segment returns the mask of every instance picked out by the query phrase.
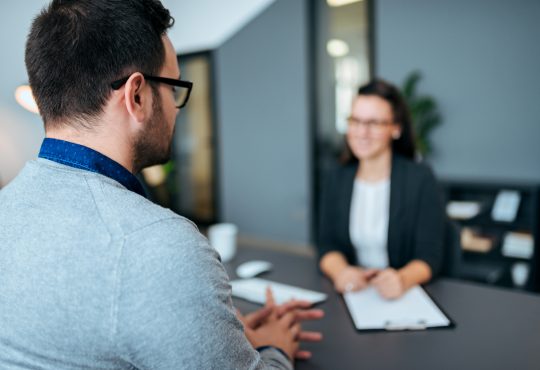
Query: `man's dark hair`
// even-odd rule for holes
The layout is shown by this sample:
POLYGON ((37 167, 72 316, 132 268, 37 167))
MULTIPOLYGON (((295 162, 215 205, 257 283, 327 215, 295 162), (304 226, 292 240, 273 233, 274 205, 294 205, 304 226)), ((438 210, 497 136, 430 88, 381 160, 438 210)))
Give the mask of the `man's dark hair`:
MULTIPOLYGON (((407 104, 398 89, 392 84, 381 79, 375 79, 358 89, 358 96, 376 96, 383 99, 390 104, 393 114, 393 121, 401 127, 401 134, 398 140, 392 140, 392 152, 410 159, 415 159, 415 152, 416 152, 412 122, 407 104)), ((346 162, 355 162, 357 161, 347 144, 342 159, 346 162)))
POLYGON ((111 93, 111 82, 137 71, 153 75, 159 72, 164 63, 165 53, 162 37, 174 21, 169 12, 158 0, 54 0, 34 19, 26 44, 25 61, 31 87, 45 125, 53 125, 66 118, 77 122, 85 127, 83 123, 101 113, 106 102, 111 93))

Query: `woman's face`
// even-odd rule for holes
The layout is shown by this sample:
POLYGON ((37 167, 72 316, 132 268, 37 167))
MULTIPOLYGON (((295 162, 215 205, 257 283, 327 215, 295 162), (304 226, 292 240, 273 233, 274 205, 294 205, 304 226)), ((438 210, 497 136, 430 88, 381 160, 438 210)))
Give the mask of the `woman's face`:
POLYGON ((393 115, 391 105, 385 100, 377 96, 361 95, 354 100, 352 107, 351 115, 348 120, 347 141, 353 153, 359 160, 374 159, 391 150, 391 144, 393 139, 399 138, 401 131, 400 126, 393 121, 393 115))

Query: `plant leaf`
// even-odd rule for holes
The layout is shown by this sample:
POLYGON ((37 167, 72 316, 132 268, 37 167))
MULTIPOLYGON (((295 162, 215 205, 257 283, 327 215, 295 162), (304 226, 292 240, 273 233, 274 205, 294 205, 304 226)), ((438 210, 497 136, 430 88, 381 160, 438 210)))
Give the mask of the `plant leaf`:
POLYGON ((403 94, 407 101, 408 101, 413 97, 416 95, 416 88, 418 83, 421 78, 421 73, 418 71, 414 71, 407 76, 402 89, 403 94))
POLYGON ((431 131, 442 123, 442 119, 439 114, 437 104, 434 98, 428 95, 418 95, 417 90, 418 84, 422 76, 418 69, 409 74, 406 78, 402 88, 403 95, 408 105, 411 117, 414 132, 416 137, 415 142, 417 148, 417 152, 421 154, 424 159, 433 151, 429 137, 431 131))

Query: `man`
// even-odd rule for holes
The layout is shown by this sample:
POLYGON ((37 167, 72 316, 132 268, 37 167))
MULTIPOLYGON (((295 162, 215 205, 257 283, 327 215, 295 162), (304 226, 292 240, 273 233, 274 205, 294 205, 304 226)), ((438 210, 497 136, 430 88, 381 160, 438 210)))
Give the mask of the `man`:
POLYGON ((173 47, 165 32, 174 21, 158 0, 55 0, 34 20, 27 42, 25 59, 31 86, 45 125, 46 136, 37 160, 29 162, 16 179, 0 192, 0 369, 229 369, 290 368, 294 356, 306 357, 310 354, 298 350, 298 340, 319 340, 318 333, 301 332, 299 320, 320 317, 321 313, 314 311, 297 312, 304 304, 294 302, 281 308, 273 305, 239 320, 233 308, 227 276, 216 254, 191 222, 148 201, 134 174, 147 166, 167 161, 177 112, 189 99, 191 83, 177 79, 180 73, 173 47))

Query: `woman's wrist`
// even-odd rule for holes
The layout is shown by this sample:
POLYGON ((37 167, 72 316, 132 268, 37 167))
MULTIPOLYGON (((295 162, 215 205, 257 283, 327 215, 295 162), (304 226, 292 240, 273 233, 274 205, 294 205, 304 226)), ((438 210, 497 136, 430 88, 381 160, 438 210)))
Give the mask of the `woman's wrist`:
POLYGON ((327 275, 332 282, 335 282, 338 277, 349 265, 338 265, 340 266, 335 266, 330 270, 328 271, 327 275))
POLYGON ((402 289, 404 292, 411 288, 414 284, 411 283, 410 278, 407 273, 407 269, 406 271, 405 268, 403 268, 397 271, 397 272, 402 288, 402 289))
POLYGON ((321 269, 326 276, 331 280, 334 281, 341 272, 345 269, 350 266, 343 255, 339 252, 330 252, 324 256, 321 260, 321 269))
POLYGON ((404 290, 407 290, 411 288, 416 285, 421 284, 428 282, 431 278, 431 269, 428 264, 423 261, 419 260, 413 260, 405 266, 398 271, 404 290))

